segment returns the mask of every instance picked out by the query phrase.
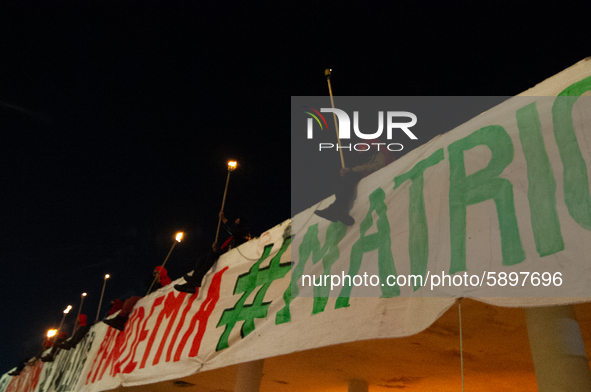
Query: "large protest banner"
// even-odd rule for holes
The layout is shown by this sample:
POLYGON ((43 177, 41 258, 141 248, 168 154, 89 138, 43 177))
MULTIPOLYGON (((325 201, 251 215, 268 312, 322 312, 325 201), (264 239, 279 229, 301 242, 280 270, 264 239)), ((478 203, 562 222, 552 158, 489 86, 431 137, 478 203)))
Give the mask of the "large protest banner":
POLYGON ((591 90, 591 62, 586 59, 520 96, 513 98, 429 142, 360 182, 351 214, 357 223, 350 227, 320 219, 312 212, 329 204, 331 197, 221 257, 207 276, 198 294, 179 293, 170 285, 139 300, 122 333, 99 322, 74 350, 60 352, 54 363, 37 363, 17 377, 2 376, 0 391, 98 391, 170 380, 217 368, 288 353, 358 340, 410 336, 427 328, 462 296, 501 306, 543 306, 587 301, 591 271, 586 253, 591 253, 591 201, 588 175, 591 158, 591 106, 585 94, 591 90))

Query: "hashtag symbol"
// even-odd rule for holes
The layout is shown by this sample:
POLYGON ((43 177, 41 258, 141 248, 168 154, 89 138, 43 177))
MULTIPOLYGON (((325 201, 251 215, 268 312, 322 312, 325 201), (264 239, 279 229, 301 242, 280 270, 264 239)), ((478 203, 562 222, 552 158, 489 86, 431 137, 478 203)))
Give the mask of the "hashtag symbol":
POLYGON ((234 289, 234 294, 238 294, 243 293, 233 308, 225 309, 218 323, 217 327, 226 326, 218 342, 216 350, 219 351, 225 348, 229 347, 228 339, 231 332, 239 321, 244 321, 240 330, 242 339, 255 330, 255 318, 266 318, 269 306, 271 302, 263 302, 266 292, 270 286, 275 280, 283 278, 291 268, 291 261, 286 263, 281 264, 280 260, 283 254, 289 246, 291 241, 291 237, 287 237, 278 253, 274 256, 267 267, 259 268, 262 263, 270 254, 273 244, 267 245, 260 259, 252 266, 248 272, 239 276, 234 289), (245 304, 246 299, 260 286, 260 288, 253 300, 252 304, 245 304))

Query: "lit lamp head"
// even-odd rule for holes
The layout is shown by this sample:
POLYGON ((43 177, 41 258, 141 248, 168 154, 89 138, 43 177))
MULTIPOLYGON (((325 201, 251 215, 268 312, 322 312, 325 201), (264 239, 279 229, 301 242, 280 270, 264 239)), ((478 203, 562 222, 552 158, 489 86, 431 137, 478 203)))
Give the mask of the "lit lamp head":
POLYGON ((180 232, 176 234, 175 240, 180 243, 183 236, 183 232, 180 232))
POLYGON ((83 297, 87 296, 87 293, 82 293, 81 296, 83 297))
POLYGON ((331 73, 332 69, 325 69, 325 75, 327 79, 330 79, 331 75, 331 73))
POLYGON ((69 312, 72 308, 71 304, 70 306, 69 304, 67 307, 63 312, 64 314, 68 314, 69 312))
POLYGON ((47 333, 47 337, 50 338, 56 335, 57 331, 56 329, 49 329, 47 333))
POLYGON ((105 280, 110 278, 110 275, 108 274, 106 274, 104 278, 105 280))
POLYGON ((237 166, 237 162, 235 161, 229 161, 228 164, 228 169, 229 171, 233 171, 236 167, 237 166))

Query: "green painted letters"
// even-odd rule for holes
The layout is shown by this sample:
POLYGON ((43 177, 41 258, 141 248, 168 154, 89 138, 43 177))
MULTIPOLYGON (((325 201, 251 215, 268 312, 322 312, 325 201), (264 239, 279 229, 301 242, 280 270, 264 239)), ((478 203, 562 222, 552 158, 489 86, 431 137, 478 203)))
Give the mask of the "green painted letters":
MULTIPOLYGON (((386 213, 387 209, 385 202, 385 194, 382 188, 377 188, 369 197, 370 204, 368 213, 360 225, 360 237, 351 248, 350 264, 348 274, 351 278, 359 272, 362 261, 363 254, 378 250, 378 263, 380 282, 386 282, 388 276, 392 275, 396 276, 396 272, 391 247, 390 227, 386 213), (377 232, 366 236, 366 232, 372 227, 373 223, 372 212, 376 211, 378 218, 376 222, 377 232)), ((335 308, 349 307, 349 298, 352 288, 350 285, 344 285, 337 299, 335 308)), ((398 285, 393 286, 385 285, 381 287, 382 291, 382 297, 394 297, 400 295, 400 289, 398 285)))
MULTIPOLYGON (((409 252, 411 267, 411 274, 416 275, 421 274, 425 279, 429 252, 429 244, 428 229, 423 190, 424 184, 424 172, 427 168, 435 165, 444 159, 443 149, 439 149, 430 156, 416 164, 411 170, 404 174, 394 178, 395 183, 394 188, 395 189, 407 180, 411 180, 412 183, 409 189, 409 252)), ((422 287, 415 280, 414 291, 422 287)))
POLYGON ((283 254, 288 248, 291 242, 291 237, 287 237, 284 241, 279 251, 271 260, 268 267, 260 268, 261 263, 269 257, 273 244, 267 245, 264 249, 263 254, 257 262, 250 268, 249 272, 243 274, 238 277, 234 290, 234 294, 244 293, 232 308, 224 310, 220 319, 217 325, 218 327, 225 326, 224 332, 221 335, 216 348, 216 352, 229 347, 229 337, 231 332, 238 322, 243 321, 240 331, 242 339, 255 330, 254 318, 266 318, 270 302, 263 302, 266 293, 273 281, 283 278, 291 268, 291 263, 287 263, 281 264, 280 260, 283 254), (245 302, 258 286, 260 287, 251 304, 246 304, 245 302))
MULTIPOLYGON (((348 228, 341 223, 331 222, 327 229, 325 243, 321 248, 318 236, 318 223, 309 227, 299 247, 299 258, 297 266, 292 271, 291 282, 283 296, 285 303, 285 307, 280 310, 276 316, 276 325, 291 321, 290 305, 292 298, 298 296, 299 290, 297 283, 302 276, 307 260, 312 256, 312 263, 315 264, 322 258, 324 275, 330 275, 331 267, 340 255, 338 244, 344 237, 348 228)), ((328 298, 330 287, 326 286, 314 287, 314 301, 312 314, 316 314, 324 311, 328 298)))
POLYGON ((522 148, 527 164, 528 196, 532 227, 535 242, 537 251, 541 257, 556 253, 564 249, 564 245, 556 205, 556 183, 544 144, 538 112, 534 102, 516 111, 517 122, 522 148))
POLYGON ((587 168, 577 141, 572 119, 572 111, 575 103, 580 95, 591 89, 591 76, 573 84, 561 92, 555 101, 552 108, 553 120, 553 127, 555 138, 563 165, 563 178, 565 203, 572 218, 583 228, 591 231, 591 199, 590 195, 587 168))
POLYGON ((466 270, 466 209, 470 205, 493 199, 496 206, 501 238, 503 265, 513 265, 522 262, 525 258, 525 253, 523 249, 518 228, 513 197, 513 187, 510 181, 499 177, 505 168, 513 161, 514 149, 511 139, 503 127, 495 125, 482 128, 448 146, 450 166, 450 185, 449 192, 451 257, 450 274, 466 270), (464 152, 479 145, 485 145, 491 150, 492 156, 488 166, 466 177, 464 157, 464 152))

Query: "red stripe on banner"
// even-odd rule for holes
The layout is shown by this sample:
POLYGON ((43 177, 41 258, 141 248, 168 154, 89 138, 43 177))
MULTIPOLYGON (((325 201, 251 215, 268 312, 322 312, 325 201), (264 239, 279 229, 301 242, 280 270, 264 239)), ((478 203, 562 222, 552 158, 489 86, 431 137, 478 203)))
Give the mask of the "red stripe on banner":
POLYGON ((159 362, 170 332, 175 321, 178 313, 183 303, 187 293, 180 293, 176 297, 174 290, 167 295, 163 311, 160 313, 154 330, 152 334, 154 338, 158 330, 164 317, 170 318, 166 329, 164 335, 160 341, 160 345, 152 363, 152 365, 157 365, 159 362))
MULTIPOLYGON (((187 314, 191 308, 193 303, 198 296, 198 290, 195 294, 190 297, 189 301, 182 314, 181 318, 170 343, 167 352, 166 358, 166 362, 169 362, 171 358, 173 349, 179 334, 184 324, 187 314)), ((174 360, 178 362, 178 359, 174 360)))
MULTIPOLYGON (((140 341, 144 341, 150 331, 145 329, 145 326, 151 317, 154 312, 155 308, 164 302, 165 297, 163 296, 156 299, 152 307, 151 312, 144 324, 144 329, 141 336, 140 341)), ((140 369, 144 368, 150 351, 154 342, 155 334, 152 334, 146 348, 140 365, 140 369)))
POLYGON ((222 275, 229 267, 226 267, 215 274, 209 288, 207 298, 201 305, 198 312, 193 317, 190 323, 189 328, 185 334, 184 334, 175 354, 174 360, 175 362, 179 360, 182 352, 190 336, 194 331, 197 321, 199 321, 199 327, 191 348, 189 355, 190 358, 196 356, 199 350, 202 339, 206 329, 208 320, 219 299, 220 290, 222 275))

